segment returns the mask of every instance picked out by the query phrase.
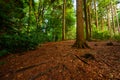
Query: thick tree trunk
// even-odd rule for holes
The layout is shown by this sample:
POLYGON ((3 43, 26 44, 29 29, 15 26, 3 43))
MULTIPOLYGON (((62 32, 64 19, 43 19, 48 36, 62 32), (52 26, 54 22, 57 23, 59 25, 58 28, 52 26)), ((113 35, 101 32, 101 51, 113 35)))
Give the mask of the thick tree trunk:
POLYGON ((83 15, 82 4, 82 0, 78 0, 76 1, 77 3, 77 26, 76 30, 77 28, 76 33, 76 41, 73 46, 73 47, 82 48, 88 48, 88 46, 84 38, 84 26, 83 15))

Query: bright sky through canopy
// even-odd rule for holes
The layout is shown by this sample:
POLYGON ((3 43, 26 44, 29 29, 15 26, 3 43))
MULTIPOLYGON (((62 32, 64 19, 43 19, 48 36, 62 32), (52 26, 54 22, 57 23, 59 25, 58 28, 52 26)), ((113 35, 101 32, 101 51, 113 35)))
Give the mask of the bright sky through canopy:
POLYGON ((76 11, 76 0, 73 0, 73 3, 75 4, 73 4, 76 11))

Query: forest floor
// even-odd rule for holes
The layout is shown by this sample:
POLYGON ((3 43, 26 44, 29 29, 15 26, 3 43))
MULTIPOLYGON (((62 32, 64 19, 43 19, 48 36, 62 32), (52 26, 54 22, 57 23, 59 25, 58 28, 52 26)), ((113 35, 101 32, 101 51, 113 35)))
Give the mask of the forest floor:
POLYGON ((78 49, 70 47, 74 44, 74 41, 72 40, 68 40, 70 41, 51 42, 50 42, 43 44, 35 50, 29 51, 22 53, 15 54, 11 54, 7 56, 0 58, 0 80, 120 80, 120 42, 118 42, 112 41, 113 44, 109 43, 109 41, 100 41, 88 42, 88 43, 91 48, 92 49, 78 49))

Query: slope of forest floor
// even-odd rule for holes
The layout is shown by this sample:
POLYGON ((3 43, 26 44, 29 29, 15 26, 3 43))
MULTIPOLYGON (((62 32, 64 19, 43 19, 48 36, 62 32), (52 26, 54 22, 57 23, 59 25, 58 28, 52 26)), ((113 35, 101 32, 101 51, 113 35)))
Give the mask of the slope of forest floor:
POLYGON ((91 48, 92 49, 79 49, 73 48, 71 47, 75 41, 71 40, 70 41, 52 42, 47 43, 43 44, 35 50, 22 53, 18 54, 11 54, 7 56, 0 58, 0 80, 120 80, 120 42, 114 42, 116 41, 111 42, 114 44, 108 43, 110 41, 100 41, 88 42, 88 43, 91 48))

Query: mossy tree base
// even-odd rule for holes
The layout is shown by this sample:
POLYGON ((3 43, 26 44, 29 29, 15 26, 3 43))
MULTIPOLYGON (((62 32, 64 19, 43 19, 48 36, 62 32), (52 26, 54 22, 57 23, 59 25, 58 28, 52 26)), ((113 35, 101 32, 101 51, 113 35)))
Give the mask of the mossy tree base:
POLYGON ((84 48, 82 49, 86 48, 90 48, 86 42, 84 42, 76 41, 73 45, 72 47, 80 48, 84 48))

